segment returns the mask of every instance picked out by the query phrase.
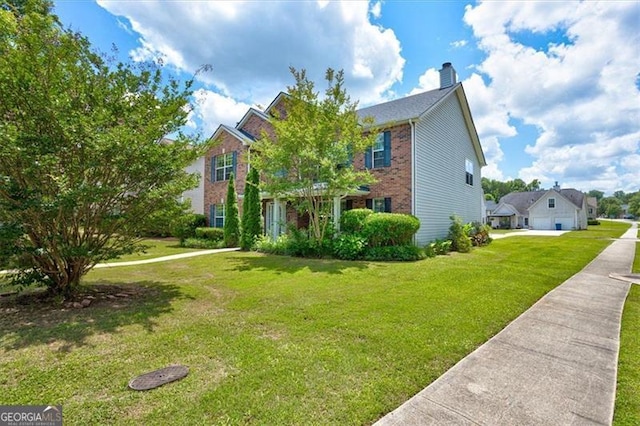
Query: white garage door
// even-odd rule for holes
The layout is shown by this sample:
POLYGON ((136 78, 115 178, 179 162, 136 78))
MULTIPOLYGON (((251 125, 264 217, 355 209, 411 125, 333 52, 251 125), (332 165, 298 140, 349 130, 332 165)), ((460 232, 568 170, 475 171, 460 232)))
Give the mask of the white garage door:
POLYGON ((531 218, 531 228, 535 230, 546 230, 555 229, 555 225, 552 225, 552 220, 549 218, 542 217, 540 218, 531 218))

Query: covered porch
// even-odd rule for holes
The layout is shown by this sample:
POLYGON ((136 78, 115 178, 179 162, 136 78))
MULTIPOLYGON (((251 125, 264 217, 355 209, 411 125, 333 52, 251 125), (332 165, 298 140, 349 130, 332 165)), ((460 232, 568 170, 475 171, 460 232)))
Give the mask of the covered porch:
MULTIPOLYGON (((303 196, 293 193, 287 194, 282 197, 274 197, 269 194, 263 193, 261 197, 264 222, 264 233, 274 239, 283 234, 286 233, 288 224, 294 226, 298 229, 308 228, 310 223, 309 215, 306 213, 299 213, 295 206, 295 200, 303 196)), ((326 210, 331 217, 331 220, 335 230, 339 230, 340 226, 340 217, 342 212, 356 208, 366 208, 366 196, 370 194, 369 188, 363 186, 342 195, 333 197, 329 200, 324 199, 323 202, 330 203, 326 210)), ((324 190, 322 185, 318 184, 315 190, 319 191, 313 196, 323 197, 324 190)))

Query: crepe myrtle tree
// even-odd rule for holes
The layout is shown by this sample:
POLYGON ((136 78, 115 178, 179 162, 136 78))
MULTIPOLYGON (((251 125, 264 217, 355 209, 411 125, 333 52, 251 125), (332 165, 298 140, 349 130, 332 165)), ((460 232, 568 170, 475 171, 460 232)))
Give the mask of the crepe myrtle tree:
POLYGON ((355 170, 352 163, 353 156, 372 146, 377 133, 371 129, 373 118, 360 119, 356 113, 357 102, 352 102, 344 87, 344 72, 327 69, 325 76, 327 87, 322 97, 314 89, 314 83, 308 79, 304 69, 299 71, 291 66, 290 70, 295 80, 295 85, 288 88, 282 115, 276 112, 269 122, 273 125, 273 134, 264 132, 252 146, 252 165, 258 168, 263 174, 262 190, 275 197, 289 200, 300 213, 308 213, 311 236, 317 243, 321 243, 325 236, 331 217, 331 203, 335 197, 343 196, 363 185, 373 183, 375 179, 368 171, 355 170), (363 131, 368 125, 368 132, 363 131))
POLYGON ((172 79, 164 80, 159 64, 134 65, 112 62, 95 53, 85 37, 62 27, 47 1, 28 0, 6 4, 0 10, 0 200, 0 265, 18 269, 11 277, 16 284, 43 283, 55 294, 70 295, 78 286, 82 276, 98 263, 140 250, 138 234, 147 226, 147 218, 173 204, 183 191, 196 186, 196 177, 185 173, 185 167, 195 160, 206 147, 194 144, 196 137, 186 137, 178 132, 188 116, 191 81, 183 85, 172 79), (164 143, 163 136, 178 133, 174 143, 164 143))

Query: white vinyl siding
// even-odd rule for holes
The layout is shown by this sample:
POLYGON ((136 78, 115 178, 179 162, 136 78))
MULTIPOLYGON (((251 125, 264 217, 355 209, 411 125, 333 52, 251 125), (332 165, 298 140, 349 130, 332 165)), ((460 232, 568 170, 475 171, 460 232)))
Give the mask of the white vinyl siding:
POLYGON ((416 241, 420 246, 435 239, 446 237, 450 223, 450 216, 455 214, 461 217, 464 222, 481 221, 482 188, 480 184, 481 178, 481 167, 470 137, 457 96, 453 93, 437 105, 416 124, 415 171, 415 214, 422 223, 416 237, 416 241), (465 170, 466 160, 470 160, 474 176, 474 185, 469 185, 461 175, 465 170))

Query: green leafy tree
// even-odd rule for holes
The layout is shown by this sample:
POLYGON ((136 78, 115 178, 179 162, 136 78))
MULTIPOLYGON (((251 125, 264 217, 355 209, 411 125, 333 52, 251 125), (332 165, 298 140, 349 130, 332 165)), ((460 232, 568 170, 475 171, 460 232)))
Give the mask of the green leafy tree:
POLYGON ((261 217, 261 207, 259 189, 259 174, 256 168, 252 167, 247 177, 243 202, 242 229, 240 246, 244 250, 250 250, 253 246, 256 240, 262 234, 261 217))
POLYGON ((110 63, 92 51, 87 39, 81 35, 62 28, 56 16, 50 14, 50 2, 34 0, 14 2, 21 8, 0 7, 0 220, 0 255, 20 271, 12 276, 14 283, 26 285, 35 282, 43 283, 55 294, 69 295, 79 285, 81 277, 97 263, 139 250, 137 235, 148 225, 148 218, 171 205, 182 192, 196 185, 196 179, 183 170, 202 153, 200 149, 190 149, 190 140, 181 134, 173 144, 161 143, 164 136, 175 132, 186 122, 191 81, 183 86, 171 78, 164 84, 160 68, 153 64, 138 66, 110 63))
POLYGON ((594 197, 599 202, 603 199, 604 195, 604 193, 603 191, 595 190, 591 190, 586 194, 590 197, 594 197))
POLYGON ((636 218, 640 218, 640 190, 639 192, 633 193, 629 201, 629 213, 634 215, 636 218))
POLYGON ((224 242, 227 247, 234 247, 238 246, 240 235, 240 228, 237 198, 235 188, 234 176, 232 172, 228 183, 225 209, 224 234, 224 242))
POLYGON ((336 72, 329 68, 325 76, 328 86, 322 99, 314 89, 314 83, 308 80, 305 70, 300 71, 290 68, 295 80, 295 86, 288 88, 288 95, 283 103, 285 113, 272 119, 274 134, 263 133, 252 147, 252 161, 264 175, 263 189, 275 197, 289 199, 299 212, 308 213, 311 238, 320 246, 331 224, 331 208, 334 197, 341 197, 363 185, 371 183, 375 180, 368 171, 356 171, 352 164, 352 157, 372 146, 377 135, 375 131, 363 132, 363 126, 371 126, 372 118, 360 120, 356 112, 357 103, 351 101, 344 88, 343 70, 336 72))
POLYGON ((611 218, 616 218, 622 214, 622 203, 619 198, 613 197, 604 197, 598 205, 598 214, 611 218))

